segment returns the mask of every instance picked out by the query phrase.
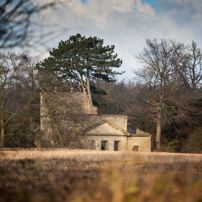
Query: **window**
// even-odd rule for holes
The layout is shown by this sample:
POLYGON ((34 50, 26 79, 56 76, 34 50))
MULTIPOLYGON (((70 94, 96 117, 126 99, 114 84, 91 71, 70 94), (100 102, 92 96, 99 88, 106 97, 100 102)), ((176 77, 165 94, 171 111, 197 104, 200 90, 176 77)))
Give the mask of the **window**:
POLYGON ((102 140, 101 143, 101 150, 107 150, 107 141, 106 140, 102 140))
POLYGON ((120 141, 114 141, 114 151, 120 151, 120 141))
POLYGON ((95 150, 96 149, 95 140, 92 140, 91 147, 92 150, 95 150))

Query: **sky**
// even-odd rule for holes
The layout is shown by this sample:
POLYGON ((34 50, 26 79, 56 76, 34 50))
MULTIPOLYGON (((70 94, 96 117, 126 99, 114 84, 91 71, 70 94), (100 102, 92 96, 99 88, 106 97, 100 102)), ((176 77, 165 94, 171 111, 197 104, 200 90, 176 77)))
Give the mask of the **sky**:
MULTIPOLYGON (((68 40, 70 36, 79 33, 83 36, 89 37, 90 36, 104 39, 104 45, 115 45, 115 51, 123 61, 122 66, 117 70, 126 72, 117 79, 133 79, 134 75, 133 71, 141 67, 136 58, 135 58, 146 46, 146 39, 155 39, 159 40, 164 39, 170 39, 187 44, 188 45, 195 41, 201 49, 202 47, 202 39, 201 35, 202 31, 202 0, 60 0, 64 4, 54 9, 49 9, 41 13, 37 17, 39 21, 48 26, 44 26, 43 31, 47 31, 51 27, 52 30, 63 30, 51 40, 46 42, 50 49, 56 47, 61 40, 68 40)), ((40 54, 42 58, 49 56, 47 49, 42 50, 40 54)), ((32 0, 34 4, 47 2, 51 0, 32 0)))

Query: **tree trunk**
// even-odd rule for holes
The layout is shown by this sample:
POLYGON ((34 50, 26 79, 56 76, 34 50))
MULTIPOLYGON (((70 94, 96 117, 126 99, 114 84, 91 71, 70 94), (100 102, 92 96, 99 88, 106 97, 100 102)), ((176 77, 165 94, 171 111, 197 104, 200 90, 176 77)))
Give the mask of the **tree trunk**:
POLYGON ((85 88, 82 75, 80 73, 80 80, 82 88, 83 94, 85 90, 85 88))
POLYGON ((0 146, 1 147, 3 148, 4 146, 4 128, 3 119, 1 119, 0 122, 1 129, 1 133, 0 146))
POLYGON ((91 92, 90 89, 90 82, 89 69, 87 69, 87 91, 89 98, 92 104, 91 92))
POLYGON ((159 106, 157 106, 157 121, 156 136, 156 148, 159 149, 160 148, 160 144, 161 132, 161 107, 159 106))
POLYGON ((61 148, 65 148, 64 147, 63 139, 58 127, 58 123, 54 121, 54 123, 55 129, 59 139, 61 148))
POLYGON ((60 142, 60 145, 63 149, 64 147, 64 145, 61 133, 59 132, 58 128, 56 128, 57 134, 59 138, 60 142))

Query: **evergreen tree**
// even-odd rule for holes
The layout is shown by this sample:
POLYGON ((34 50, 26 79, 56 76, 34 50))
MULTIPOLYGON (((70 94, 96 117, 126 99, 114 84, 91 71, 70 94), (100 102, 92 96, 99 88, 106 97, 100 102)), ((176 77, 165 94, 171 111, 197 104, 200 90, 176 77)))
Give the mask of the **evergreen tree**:
POLYGON ((103 40, 96 37, 91 37, 87 38, 78 34, 73 36, 72 36, 66 41, 61 41, 57 48, 53 48, 50 52, 50 56, 38 64, 37 68, 51 71, 60 76, 67 79, 71 82, 78 83, 81 87, 83 92, 87 87, 87 93, 92 102, 90 90, 90 79, 97 78, 107 82, 115 82, 114 76, 118 74, 122 74, 125 72, 117 72, 112 70, 112 68, 119 68, 123 61, 119 58, 117 58, 117 54, 114 54, 115 45, 107 46, 103 46, 103 40))

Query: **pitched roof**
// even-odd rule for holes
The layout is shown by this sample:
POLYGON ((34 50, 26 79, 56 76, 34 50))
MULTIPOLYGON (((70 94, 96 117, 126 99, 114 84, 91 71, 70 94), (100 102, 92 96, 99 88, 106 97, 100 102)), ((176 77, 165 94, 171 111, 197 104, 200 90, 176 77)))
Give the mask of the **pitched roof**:
MULTIPOLYGON (((127 132, 128 131, 124 130, 113 123, 109 121, 105 120, 103 120, 86 129, 85 132, 86 134, 89 131, 94 129, 106 123, 112 127, 122 132, 125 136, 132 137, 147 137, 152 136, 148 133, 146 133, 142 131, 138 130, 140 133, 135 134, 127 132)), ((113 135, 111 134, 110 134, 111 136, 113 135)), ((90 135, 92 135, 91 133, 90 135)), ((106 135, 107 137, 107 134, 106 135)))
POLYGON ((111 122, 106 120, 104 120, 100 121, 99 123, 97 123, 90 127, 85 130, 85 133, 87 133, 87 132, 96 128, 99 126, 100 126, 106 123, 112 127, 122 132, 124 135, 129 136, 130 136, 130 133, 129 133, 116 125, 115 124, 111 122))

